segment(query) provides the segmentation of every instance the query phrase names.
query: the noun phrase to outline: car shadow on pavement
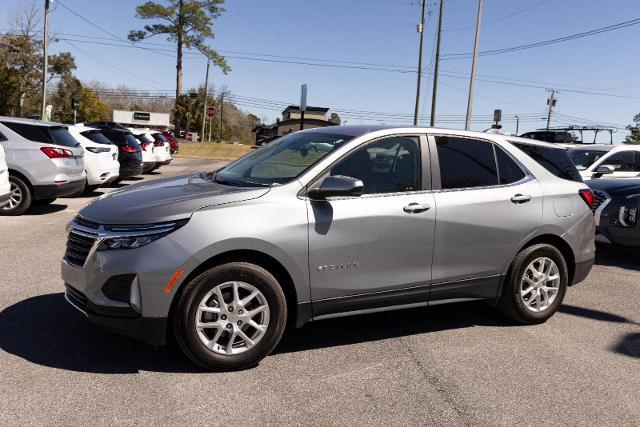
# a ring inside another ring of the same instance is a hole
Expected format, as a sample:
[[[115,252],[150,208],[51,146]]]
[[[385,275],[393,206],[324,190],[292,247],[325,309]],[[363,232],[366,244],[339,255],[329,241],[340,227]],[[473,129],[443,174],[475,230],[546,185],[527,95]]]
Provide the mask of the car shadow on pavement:
[[[55,202],[49,205],[37,206],[33,206],[21,216],[36,216],[49,214],[54,213],[65,210],[68,206],[65,204],[60,204]]]
[[[633,248],[621,248],[604,245],[597,245],[595,264],[598,265],[609,266],[640,271],[640,250]]]
[[[177,348],[170,346],[157,349],[140,341],[113,333],[92,324],[79,312],[73,308],[66,302],[62,293],[55,293],[30,298],[5,308],[0,314],[0,348],[6,352],[44,366],[81,372],[112,374],[130,374],[142,371],[171,372],[205,372],[188,360]]]
[[[66,302],[62,293],[56,293],[29,298],[6,308],[0,314],[0,348],[4,351],[40,365],[73,371],[109,374],[132,374],[141,371],[195,373],[206,372],[189,361],[175,345],[156,349],[141,341],[116,334],[94,325]],[[387,339],[448,329],[465,328],[477,325],[508,326],[512,324],[498,313],[495,309],[484,303],[468,303],[453,305],[373,314],[353,317],[347,322],[342,319],[334,319],[308,324],[303,329],[286,334],[274,353],[287,353]]]
[[[640,333],[632,333],[623,337],[613,348],[615,352],[631,357],[640,358]]]
[[[626,323],[640,326],[638,323],[619,315],[598,310],[590,309],[566,304],[560,305],[559,311],[568,314],[587,318],[595,320],[617,323]]]
[[[440,331],[478,326],[491,326],[504,327],[517,325],[505,317],[495,308],[484,302],[468,302],[464,303],[440,305],[429,307],[376,313],[349,317],[347,322],[344,317],[308,323],[303,329],[292,331],[284,338],[273,353],[280,353],[296,352],[322,348],[355,344],[364,342],[382,340]]]

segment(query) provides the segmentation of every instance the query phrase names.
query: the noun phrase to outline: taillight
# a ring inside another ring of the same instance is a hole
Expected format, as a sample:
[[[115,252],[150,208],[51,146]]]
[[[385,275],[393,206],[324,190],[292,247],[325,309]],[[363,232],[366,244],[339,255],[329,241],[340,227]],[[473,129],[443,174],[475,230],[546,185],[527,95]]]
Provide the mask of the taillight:
[[[141,144],[140,144],[142,148],[142,150],[146,151],[147,145],[147,143],[145,142],[141,142]]]
[[[581,197],[589,207],[591,209],[593,209],[594,205],[594,194],[592,190],[588,189],[581,189],[580,191],[579,189],[579,194]]]
[[[160,141],[155,141],[154,144],[155,147],[163,147],[164,145],[164,143]]]
[[[52,147],[43,147],[42,146],[41,151],[50,158],[66,158],[73,157],[73,153],[72,151],[60,148]]]
[[[134,153],[138,152],[138,149],[134,147],[128,146],[130,145],[125,145],[118,148],[124,153]]]

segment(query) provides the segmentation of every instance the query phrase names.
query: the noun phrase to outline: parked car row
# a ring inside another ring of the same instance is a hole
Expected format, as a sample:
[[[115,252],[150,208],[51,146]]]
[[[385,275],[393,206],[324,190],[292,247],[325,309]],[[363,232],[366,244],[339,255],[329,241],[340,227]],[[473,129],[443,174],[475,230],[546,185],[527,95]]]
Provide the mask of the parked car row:
[[[171,162],[171,144],[161,131],[130,129],[113,122],[70,125],[23,118],[0,117],[0,211],[0,215],[20,215],[32,206],[52,203],[58,197],[71,196],[103,186],[156,169]],[[176,140],[175,153],[178,148]]]

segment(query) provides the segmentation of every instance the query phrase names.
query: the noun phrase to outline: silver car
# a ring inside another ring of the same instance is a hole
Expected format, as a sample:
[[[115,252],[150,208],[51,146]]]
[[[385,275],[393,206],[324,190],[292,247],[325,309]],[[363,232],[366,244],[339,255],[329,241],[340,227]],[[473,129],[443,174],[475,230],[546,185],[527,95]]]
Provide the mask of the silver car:
[[[279,139],[217,171],[136,184],[100,197],[70,222],[67,249],[61,268],[68,301],[95,323],[159,346],[171,333],[189,358],[209,369],[239,369],[255,365],[276,347],[286,327],[301,327],[308,321],[355,314],[463,301],[489,300],[513,320],[525,324],[543,323],[559,308],[568,287],[585,279],[594,261],[594,221],[590,207],[594,197],[563,150],[546,143],[500,135],[428,128],[342,127],[301,131]]]
[[[9,173],[11,196],[7,205],[0,209],[0,215],[20,215],[33,205],[45,205],[53,202],[56,198],[77,193],[83,188],[85,181],[83,150],[79,143],[68,133],[66,125],[50,122],[27,119],[4,117],[0,116],[0,145],[4,146]]]

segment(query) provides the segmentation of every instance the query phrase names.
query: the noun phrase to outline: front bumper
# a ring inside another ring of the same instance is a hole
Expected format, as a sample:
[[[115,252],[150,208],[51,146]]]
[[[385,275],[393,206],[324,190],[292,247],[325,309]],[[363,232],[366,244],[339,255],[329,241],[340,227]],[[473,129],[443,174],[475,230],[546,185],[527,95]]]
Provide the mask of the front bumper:
[[[85,184],[85,180],[83,179],[62,184],[40,185],[33,186],[34,192],[34,198],[37,200],[57,198],[75,194],[82,190]]]
[[[609,203],[601,212],[596,229],[596,241],[609,244],[616,246],[620,246],[640,248],[640,220],[635,224],[624,224],[624,221],[621,221],[621,207],[626,206],[634,207],[637,206],[640,210],[640,205],[623,200],[617,201]]]
[[[65,298],[71,305],[82,313],[93,323],[112,331],[128,336],[139,339],[153,345],[164,345],[166,342],[167,318],[155,318],[138,316],[136,317],[122,317],[122,313],[115,312],[111,313],[112,307],[95,305],[91,302],[79,291],[65,283],[66,289],[65,294]]]

